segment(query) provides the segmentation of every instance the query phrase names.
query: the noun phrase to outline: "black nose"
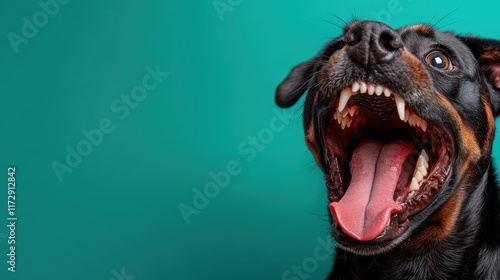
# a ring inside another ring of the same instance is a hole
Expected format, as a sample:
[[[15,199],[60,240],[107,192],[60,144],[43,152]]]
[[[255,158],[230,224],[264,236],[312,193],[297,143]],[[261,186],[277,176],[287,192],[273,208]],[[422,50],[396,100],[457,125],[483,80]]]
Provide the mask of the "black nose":
[[[400,36],[395,31],[385,24],[377,22],[364,21],[353,24],[344,34],[344,39],[347,44],[347,53],[350,58],[364,66],[372,66],[377,64],[390,62],[394,59],[395,55],[403,46]]]

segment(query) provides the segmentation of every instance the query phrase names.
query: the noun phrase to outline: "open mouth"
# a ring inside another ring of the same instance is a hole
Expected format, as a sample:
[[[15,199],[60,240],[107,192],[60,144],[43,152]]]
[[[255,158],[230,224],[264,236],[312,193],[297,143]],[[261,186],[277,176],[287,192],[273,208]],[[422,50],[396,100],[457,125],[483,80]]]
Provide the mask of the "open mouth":
[[[429,121],[417,115],[401,96],[382,85],[361,82],[357,82],[350,86],[342,89],[337,99],[320,114],[319,127],[327,172],[325,176],[329,192],[330,210],[336,222],[335,231],[341,242],[358,242],[380,243],[392,240],[403,234],[409,228],[411,218],[430,205],[438,195],[450,176],[454,147],[451,135],[448,130],[436,122]]]

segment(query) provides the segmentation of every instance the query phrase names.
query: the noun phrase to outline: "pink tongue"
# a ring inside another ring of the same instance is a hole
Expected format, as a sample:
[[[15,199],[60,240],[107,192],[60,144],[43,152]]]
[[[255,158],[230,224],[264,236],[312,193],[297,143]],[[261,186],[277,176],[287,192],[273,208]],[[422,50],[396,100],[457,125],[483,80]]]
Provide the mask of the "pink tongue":
[[[341,200],[330,204],[330,212],[346,234],[355,239],[362,241],[374,240],[388,225],[392,214],[401,210],[401,206],[394,201],[393,197],[402,168],[403,164],[410,153],[417,149],[411,141],[397,141],[386,144],[380,141],[372,140],[366,140],[359,145],[354,152],[350,164],[350,168],[352,177],[350,185]]]

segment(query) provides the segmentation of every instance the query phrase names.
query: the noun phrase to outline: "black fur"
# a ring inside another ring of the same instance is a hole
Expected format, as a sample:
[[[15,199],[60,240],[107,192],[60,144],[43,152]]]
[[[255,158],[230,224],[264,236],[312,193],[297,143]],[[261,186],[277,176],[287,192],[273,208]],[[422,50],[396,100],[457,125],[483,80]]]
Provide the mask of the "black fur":
[[[427,78],[433,83],[429,87],[443,95],[460,117],[462,127],[452,118],[452,114],[443,106],[437,104],[432,92],[424,94],[414,94],[421,86],[417,86],[415,73],[410,73],[411,66],[406,63],[376,63],[381,58],[365,57],[336,62],[334,69],[328,68],[331,58],[355,38],[351,34],[356,27],[360,33],[365,25],[374,23],[353,23],[346,27],[344,35],[332,41],[314,58],[297,66],[277,89],[276,102],[281,107],[290,107],[307,91],[303,118],[306,134],[313,126],[315,137],[316,152],[319,156],[318,165],[324,170],[329,169],[323,155],[319,114],[338,96],[338,90],[359,80],[371,81],[396,89],[421,117],[440,124],[450,129],[455,144],[455,158],[452,164],[453,173],[434,202],[419,213],[410,218],[411,225],[407,231],[408,235],[384,253],[367,256],[356,255],[339,247],[336,252],[334,269],[327,279],[500,279],[500,198],[491,155],[491,147],[494,133],[489,133],[494,124],[487,118],[489,107],[496,118],[500,113],[500,41],[457,35],[447,32],[439,32],[430,28],[417,28],[405,27],[395,30],[380,24],[382,30],[391,36],[390,43],[395,46],[390,58],[403,61],[399,43],[425,66]],[[423,239],[424,244],[413,244],[414,240],[432,226],[439,227],[431,217],[443,208],[450,199],[461,192],[465,193],[457,218],[452,230],[442,240]],[[466,154],[458,147],[470,145],[460,132],[463,127],[469,127],[473,132],[481,156],[466,169],[467,174],[457,174],[462,166],[467,163]],[[425,63],[426,55],[437,49],[446,53],[457,68],[449,71],[438,71]],[[371,50],[369,56],[380,55]]]

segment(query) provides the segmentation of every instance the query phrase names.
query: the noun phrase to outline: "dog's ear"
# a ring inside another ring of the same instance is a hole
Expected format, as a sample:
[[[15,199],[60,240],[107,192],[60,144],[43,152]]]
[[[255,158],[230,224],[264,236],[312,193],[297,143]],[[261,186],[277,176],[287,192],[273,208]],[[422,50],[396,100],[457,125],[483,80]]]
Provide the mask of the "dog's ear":
[[[287,108],[295,104],[309,87],[309,82],[314,70],[316,63],[316,59],[312,59],[296,66],[292,70],[288,76],[278,87],[276,91],[275,102],[276,100],[277,105],[283,108]]]
[[[496,116],[500,115],[500,41],[488,39],[483,39],[475,37],[468,36],[464,37],[459,37],[469,48],[475,56],[493,91],[491,95],[491,101],[494,108],[495,117]]]

